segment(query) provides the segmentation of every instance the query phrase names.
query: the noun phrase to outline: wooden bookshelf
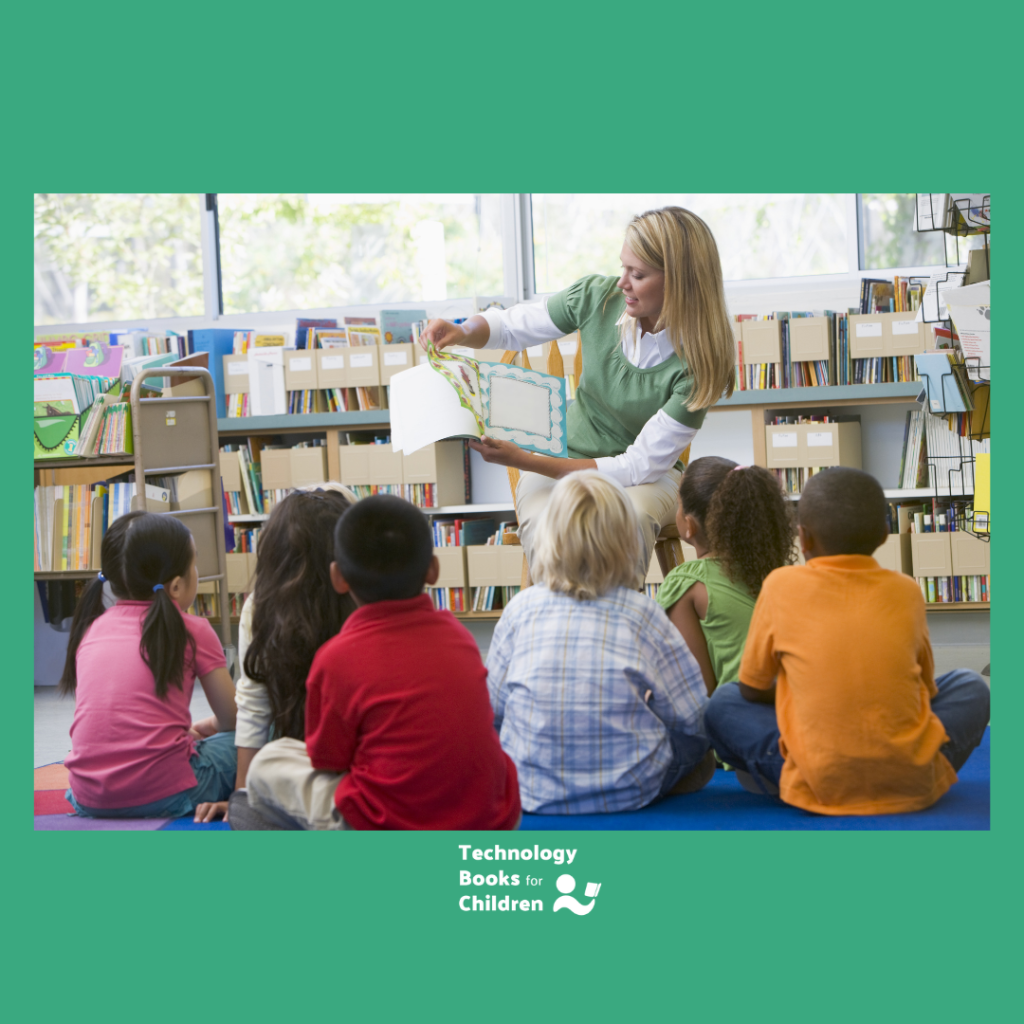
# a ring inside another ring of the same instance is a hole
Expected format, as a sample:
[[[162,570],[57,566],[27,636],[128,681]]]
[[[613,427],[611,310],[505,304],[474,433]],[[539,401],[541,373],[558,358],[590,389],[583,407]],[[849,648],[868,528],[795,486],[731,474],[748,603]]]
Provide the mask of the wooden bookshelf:
[[[939,602],[925,603],[926,612],[985,611],[991,611],[991,602]]]
[[[756,406],[771,408],[791,408],[895,402],[914,402],[925,387],[921,381],[906,382],[769,389],[752,389],[734,392],[732,396],[720,399],[715,408],[726,408]]]
[[[329,413],[289,414],[284,415],[218,418],[217,422],[219,435],[237,435],[299,433],[317,433],[332,429],[368,429],[390,425],[390,415],[387,409]]]

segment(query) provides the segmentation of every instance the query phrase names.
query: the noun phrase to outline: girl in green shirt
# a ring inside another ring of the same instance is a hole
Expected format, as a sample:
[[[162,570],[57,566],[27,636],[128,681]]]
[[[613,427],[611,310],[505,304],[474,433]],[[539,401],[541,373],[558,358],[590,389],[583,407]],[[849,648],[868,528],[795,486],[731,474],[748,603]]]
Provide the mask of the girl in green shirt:
[[[710,696],[718,684],[736,681],[753,608],[763,580],[774,569],[793,562],[795,529],[791,507],[773,474],[758,466],[744,467],[718,456],[697,459],[686,468],[680,487],[676,521],[682,539],[696,549],[697,559],[674,568],[666,577],[656,597],[682,635],[700,667]]]

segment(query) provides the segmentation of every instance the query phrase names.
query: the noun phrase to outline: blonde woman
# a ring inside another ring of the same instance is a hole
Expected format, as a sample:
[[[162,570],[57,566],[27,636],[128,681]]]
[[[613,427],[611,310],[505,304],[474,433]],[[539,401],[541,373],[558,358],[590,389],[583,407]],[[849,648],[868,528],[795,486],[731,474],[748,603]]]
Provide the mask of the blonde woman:
[[[540,524],[534,558],[537,583],[511,600],[496,628],[487,658],[488,686],[503,749],[516,764],[523,811],[564,815],[635,810],[666,794],[699,790],[713,776],[714,764],[702,723],[707,696],[699,665],[661,608],[636,589],[639,541],[636,514],[624,488],[600,471],[579,471],[555,483]]]
[[[618,277],[588,276],[542,302],[519,305],[504,311],[490,310],[459,325],[432,320],[423,336],[424,346],[431,337],[438,348],[459,345],[519,350],[581,331],[584,370],[567,417],[569,459],[530,454],[512,443],[489,438],[471,444],[487,462],[517,468],[522,472],[516,497],[522,543],[532,567],[536,523],[557,480],[574,471],[593,468],[624,486],[636,511],[642,538],[640,561],[646,570],[658,531],[674,519],[681,467],[677,460],[701,426],[706,410],[733,387],[734,343],[725,303],[722,273],[716,244],[708,226],[689,210],[671,206],[639,215],[629,223],[621,252],[622,274]]]

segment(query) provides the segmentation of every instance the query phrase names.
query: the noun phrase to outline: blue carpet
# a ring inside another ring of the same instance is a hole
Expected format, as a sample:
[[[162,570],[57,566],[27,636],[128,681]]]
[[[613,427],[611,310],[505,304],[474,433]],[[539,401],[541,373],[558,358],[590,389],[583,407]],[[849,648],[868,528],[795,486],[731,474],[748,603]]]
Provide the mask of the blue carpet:
[[[172,819],[161,831],[178,831],[182,830],[193,831],[205,831],[230,830],[230,824],[223,821],[217,821],[206,823],[197,823],[193,821],[193,816],[189,815],[178,819]]]
[[[713,781],[698,793],[667,798],[639,811],[583,815],[523,815],[521,830],[933,830],[990,830],[990,728],[983,740],[959,773],[959,781],[931,808],[910,814],[837,817],[817,815],[744,791],[733,773],[717,770]]]

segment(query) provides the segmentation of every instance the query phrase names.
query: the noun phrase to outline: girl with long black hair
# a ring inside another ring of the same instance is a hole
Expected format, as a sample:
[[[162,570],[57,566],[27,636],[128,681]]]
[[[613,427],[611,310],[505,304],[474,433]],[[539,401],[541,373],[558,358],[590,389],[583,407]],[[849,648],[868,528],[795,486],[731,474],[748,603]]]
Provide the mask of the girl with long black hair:
[[[176,817],[192,813],[201,802],[225,799],[233,787],[236,760],[233,729],[235,721],[234,688],[219,639],[206,619],[186,614],[198,589],[195,546],[190,531],[172,515],[136,514],[105,541],[101,552],[102,576],[109,579],[119,601],[104,612],[101,577],[92,582],[75,612],[61,690],[76,697],[76,707],[71,729],[72,751],[66,759],[70,785],[67,796],[79,815],[90,817]],[[193,723],[189,709],[195,679],[199,678],[214,715]]]

